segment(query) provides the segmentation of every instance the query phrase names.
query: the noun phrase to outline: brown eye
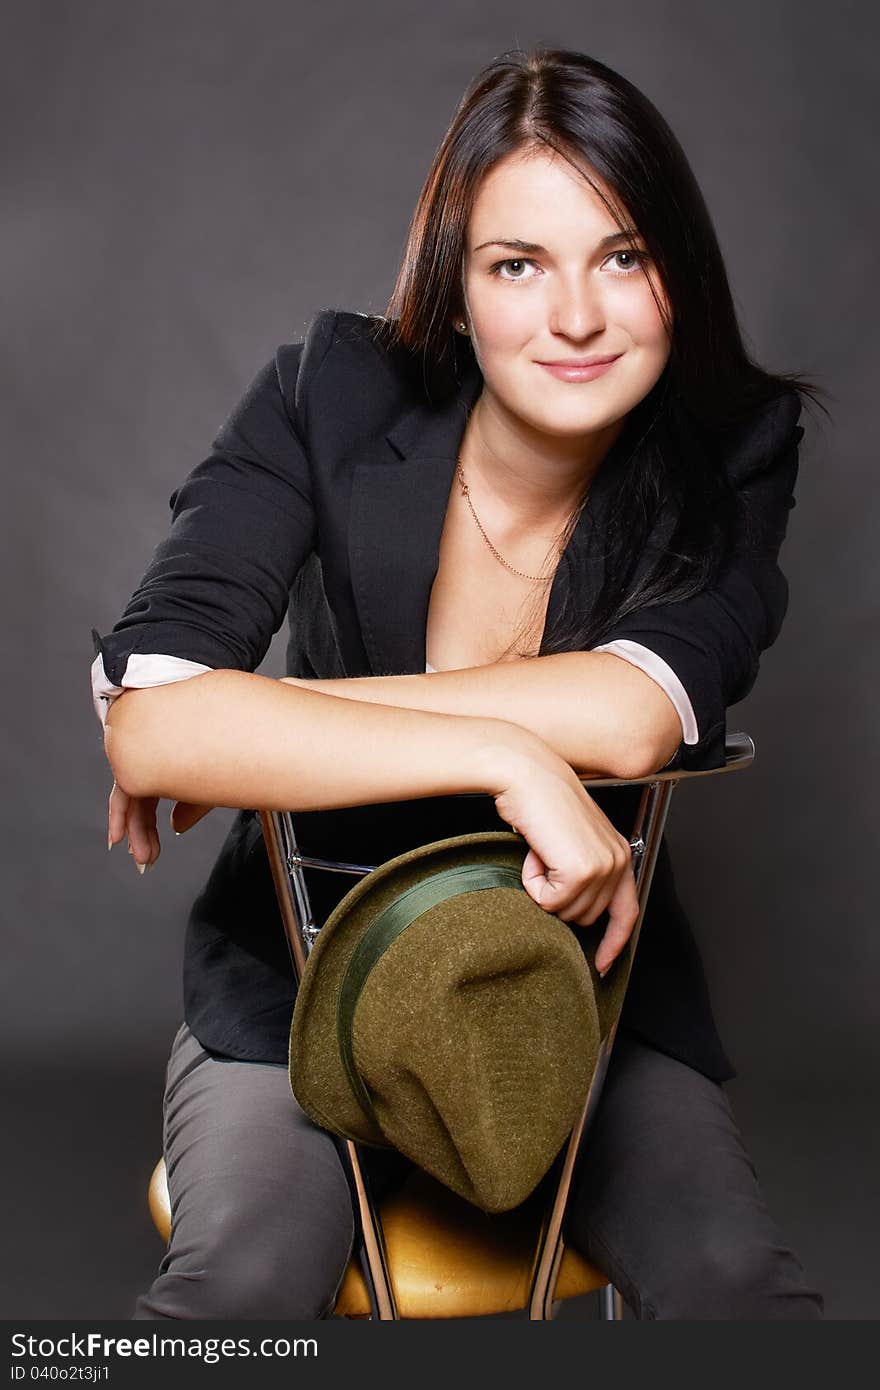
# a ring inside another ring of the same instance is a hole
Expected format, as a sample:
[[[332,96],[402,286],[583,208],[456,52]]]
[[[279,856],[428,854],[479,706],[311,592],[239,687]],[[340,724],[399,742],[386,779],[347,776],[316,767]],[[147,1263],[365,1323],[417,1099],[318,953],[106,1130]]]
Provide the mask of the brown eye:
[[[641,268],[648,259],[647,253],[633,248],[626,248],[613,253],[609,259],[613,260],[627,257],[630,263],[621,269],[611,272],[620,275],[631,275]]]
[[[491,268],[491,274],[500,279],[511,281],[518,281],[533,278],[532,276],[526,276],[522,274],[506,275],[500,275],[499,272],[502,267],[516,267],[523,268],[529,265],[534,265],[534,262],[526,258],[510,258],[496,263]]]

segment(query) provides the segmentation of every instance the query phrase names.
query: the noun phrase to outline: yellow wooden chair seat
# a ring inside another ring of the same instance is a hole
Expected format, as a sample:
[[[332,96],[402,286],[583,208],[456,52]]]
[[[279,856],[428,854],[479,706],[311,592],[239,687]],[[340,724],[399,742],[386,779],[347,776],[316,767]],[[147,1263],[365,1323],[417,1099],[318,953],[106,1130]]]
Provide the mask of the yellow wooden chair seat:
[[[415,1168],[398,1188],[387,1195],[379,1206],[391,1281],[400,1318],[439,1318],[472,1317],[521,1310],[526,1307],[542,1209],[531,1202],[499,1215],[484,1213],[420,1170]],[[565,1247],[553,1299],[566,1299],[603,1288],[609,1279],[570,1246]],[[334,1307],[334,1317],[369,1318],[369,1296],[358,1258],[351,1258]],[[149,1187],[149,1206],[154,1223],[167,1244],[170,1234],[170,1208],[164,1158],[154,1168]]]

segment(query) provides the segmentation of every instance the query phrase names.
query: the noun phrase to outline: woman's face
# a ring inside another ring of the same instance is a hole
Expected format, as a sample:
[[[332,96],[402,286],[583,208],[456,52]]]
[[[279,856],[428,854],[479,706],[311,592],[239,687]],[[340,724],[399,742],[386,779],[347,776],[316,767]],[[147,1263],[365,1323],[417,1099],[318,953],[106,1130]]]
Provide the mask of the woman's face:
[[[468,227],[462,277],[467,325],[477,360],[495,406],[546,434],[571,437],[609,430],[646,396],[664,369],[672,346],[649,284],[650,273],[662,304],[667,303],[653,267],[634,253],[647,251],[641,238],[620,237],[619,228],[590,184],[559,156],[542,151],[510,155],[492,169],[480,187]],[[618,355],[610,367],[591,379],[563,379],[540,364]]]

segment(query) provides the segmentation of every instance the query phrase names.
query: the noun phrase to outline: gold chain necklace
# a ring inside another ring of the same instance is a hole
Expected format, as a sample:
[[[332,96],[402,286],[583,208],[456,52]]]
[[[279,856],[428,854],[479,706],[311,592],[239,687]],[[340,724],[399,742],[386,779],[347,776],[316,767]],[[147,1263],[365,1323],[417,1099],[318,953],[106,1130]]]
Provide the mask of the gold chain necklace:
[[[553,574],[542,576],[530,576],[510,565],[499,552],[488,537],[476,513],[470,498],[468,485],[464,476],[460,460],[457,458],[457,467],[460,483],[461,492],[467,502],[473,517],[487,545],[497,559],[511,572],[532,582],[547,583],[552,580]],[[576,511],[567,524],[563,536],[556,544],[556,549],[560,558],[563,554],[573,525],[586,502],[589,492],[588,488]]]

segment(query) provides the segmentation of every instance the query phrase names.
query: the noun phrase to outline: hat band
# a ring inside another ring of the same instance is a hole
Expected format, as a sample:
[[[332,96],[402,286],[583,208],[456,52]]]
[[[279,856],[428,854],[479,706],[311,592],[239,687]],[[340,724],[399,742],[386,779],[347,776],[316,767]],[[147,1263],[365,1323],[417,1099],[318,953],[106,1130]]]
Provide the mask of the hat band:
[[[457,895],[501,887],[525,890],[519,870],[495,864],[472,864],[443,871],[418,882],[395,898],[367,928],[352,954],[341,983],[337,1004],[337,1037],[340,1053],[351,1088],[363,1109],[380,1129],[369,1094],[356,1068],[352,1036],[354,1013],[369,973],[384,953],[406,928],[431,908]]]

